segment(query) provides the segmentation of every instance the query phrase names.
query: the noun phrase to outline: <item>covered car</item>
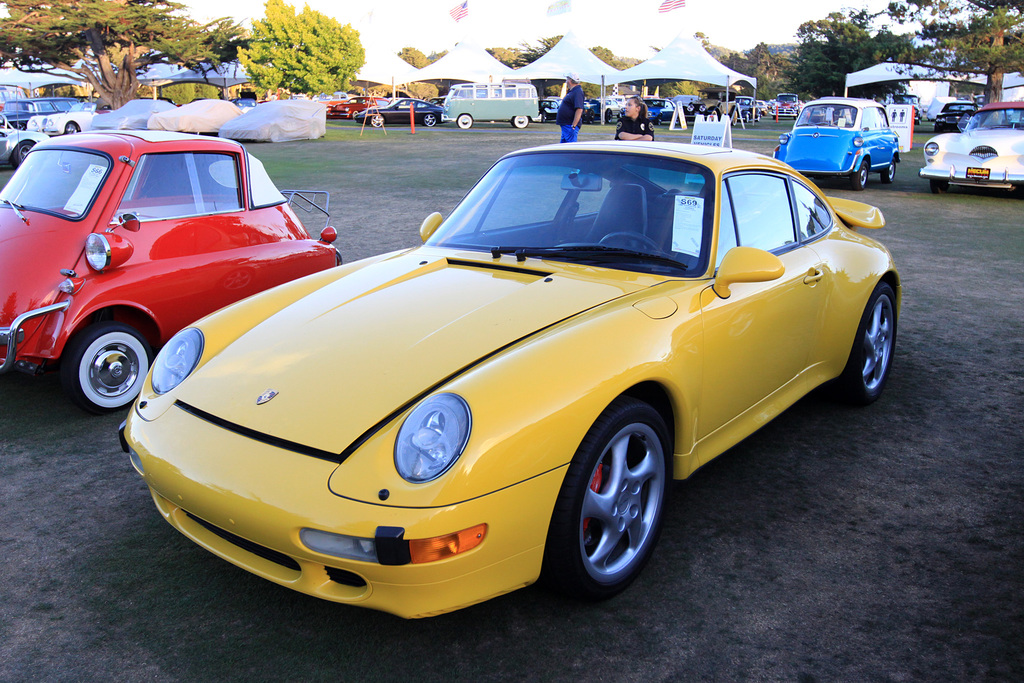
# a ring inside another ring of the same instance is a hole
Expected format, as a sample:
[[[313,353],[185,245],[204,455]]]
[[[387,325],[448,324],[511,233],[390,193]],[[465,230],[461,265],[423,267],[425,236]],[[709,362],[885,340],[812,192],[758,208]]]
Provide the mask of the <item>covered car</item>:
[[[873,100],[836,97],[810,101],[798,115],[791,132],[780,135],[774,156],[810,177],[830,177],[843,176],[848,177],[853,190],[864,190],[871,172],[879,173],[882,183],[892,183],[896,174],[896,166],[900,160],[898,135],[891,129],[885,109]]]
[[[167,111],[154,113],[149,119],[147,125],[149,130],[159,130],[183,132],[201,134],[217,134],[223,125],[227,122],[242,114],[242,110],[235,104],[229,101],[212,99],[200,99]]]
[[[0,193],[0,289],[6,301],[0,312],[0,375],[14,371],[35,375],[56,372],[73,403],[94,414],[119,409],[131,402],[140,390],[155,351],[184,326],[221,307],[284,282],[338,265],[334,229],[322,231],[320,241],[310,236],[258,160],[233,141],[168,132],[134,131],[78,134],[51,138],[36,145]]]
[[[323,103],[305,100],[279,100],[261,103],[239,116],[228,121],[222,125],[219,131],[219,136],[236,140],[260,142],[279,142],[320,138],[326,134],[326,107]]]
[[[626,589],[653,553],[674,479],[684,479],[821,384],[851,403],[870,403],[884,391],[893,355],[900,298],[899,276],[886,248],[857,231],[885,225],[878,209],[850,200],[830,199],[784,163],[749,152],[669,143],[608,141],[544,146],[510,153],[497,162],[446,218],[431,213],[419,227],[424,244],[316,274],[234,305],[185,329],[163,349],[122,429],[122,444],[164,520],[199,545],[258,576],[320,598],[415,618],[455,610],[542,580],[559,592],[587,600],[605,599]],[[188,578],[202,581],[199,565]]]
[[[962,133],[948,133],[937,136],[928,141],[924,146],[925,165],[919,172],[920,177],[928,179],[933,193],[945,193],[951,185],[988,187],[1000,189],[1024,188],[1024,102],[999,102],[983,106],[969,120]]]
[[[99,117],[94,118],[92,125],[92,130],[147,130],[149,118],[154,114],[171,110],[175,108],[174,104],[165,100],[153,99],[140,99],[130,101],[121,107]]]

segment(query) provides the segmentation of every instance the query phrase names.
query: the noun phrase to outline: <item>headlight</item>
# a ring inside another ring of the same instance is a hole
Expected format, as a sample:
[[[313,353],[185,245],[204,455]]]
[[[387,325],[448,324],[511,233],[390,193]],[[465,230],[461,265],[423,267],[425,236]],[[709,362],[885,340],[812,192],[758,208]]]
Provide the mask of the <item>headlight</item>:
[[[110,246],[106,238],[102,234],[92,233],[86,239],[85,253],[87,261],[90,267],[100,272],[110,264],[111,251]]]
[[[195,369],[202,355],[204,344],[203,334],[196,328],[186,328],[175,335],[158,354],[152,368],[152,385],[157,394],[164,394],[174,389]]]
[[[933,141],[929,141],[924,148],[924,152],[926,156],[932,156],[936,155],[939,151],[939,145]]]
[[[852,143],[853,143],[854,147],[858,148],[862,147],[862,146],[864,142],[863,138],[859,136],[858,136],[853,139]]]
[[[430,397],[417,406],[402,424],[396,441],[394,458],[397,470],[406,482],[421,483],[435,479],[448,470],[463,451],[468,441],[471,428],[471,415],[468,404],[460,396],[449,393],[441,393]]]
[[[779,142],[783,145],[788,144],[790,137],[788,134],[781,134],[779,137]]]

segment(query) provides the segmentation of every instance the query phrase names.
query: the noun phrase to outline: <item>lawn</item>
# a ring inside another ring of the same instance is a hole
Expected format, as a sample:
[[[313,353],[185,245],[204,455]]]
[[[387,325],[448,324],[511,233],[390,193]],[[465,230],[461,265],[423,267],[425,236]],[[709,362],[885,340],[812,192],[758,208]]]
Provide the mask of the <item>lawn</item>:
[[[0,376],[0,550],[8,560],[0,582],[0,680],[260,681],[265,680],[863,681],[1020,680],[1024,677],[1024,466],[1020,419],[1024,405],[1023,200],[994,192],[960,191],[934,197],[917,174],[928,134],[919,134],[891,186],[872,178],[865,192],[852,192],[844,181],[821,182],[826,193],[877,204],[890,224],[873,235],[889,246],[901,270],[904,298],[893,374],[882,400],[858,410],[810,396],[674,489],[660,545],[642,576],[626,593],[602,604],[580,604],[532,587],[438,618],[414,621],[316,600],[252,576],[193,545],[164,522],[118,444],[116,430],[124,415],[88,417],[64,400],[57,377]],[[447,213],[494,160],[506,151],[558,141],[556,126],[454,128],[365,130],[331,123],[323,140],[249,146],[281,188],[329,190],[339,249],[347,261],[417,244],[420,220],[432,211]],[[789,123],[765,122],[734,133],[734,147],[769,153]],[[612,127],[585,126],[581,140],[608,139]],[[689,141],[688,131],[662,130],[658,139]]]

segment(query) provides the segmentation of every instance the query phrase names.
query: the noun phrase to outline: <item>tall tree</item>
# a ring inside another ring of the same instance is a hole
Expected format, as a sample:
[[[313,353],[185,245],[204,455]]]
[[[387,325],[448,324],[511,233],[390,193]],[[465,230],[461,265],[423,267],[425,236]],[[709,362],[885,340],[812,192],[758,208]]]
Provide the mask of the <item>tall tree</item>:
[[[184,15],[184,5],[168,0],[6,0],[0,3],[10,16],[0,23],[0,56],[21,70],[51,73],[56,69],[70,71],[92,86],[101,101],[115,108],[134,98],[139,86],[138,75],[154,64],[183,64],[194,66],[202,62],[216,64],[233,59],[242,35],[242,28],[227,18],[202,25]]]
[[[836,12],[831,13],[824,19],[806,22],[799,27],[797,32],[798,44],[788,76],[793,88],[803,96],[841,95],[845,90],[845,74],[891,59],[913,45],[910,36],[896,36],[884,28],[875,34],[871,33],[873,16],[865,10],[849,10],[849,16]],[[901,86],[891,83],[874,86],[869,95],[885,94]]]
[[[305,6],[302,12],[297,14],[294,7],[279,0],[266,0],[264,20],[253,20],[249,48],[239,49],[239,56],[253,84],[262,91],[283,88],[293,92],[306,93],[330,92],[348,89],[350,81],[365,63],[365,53],[356,30]]]
[[[1004,74],[1024,70],[1024,0],[898,0],[889,5],[888,13],[897,21],[903,23],[916,22],[921,25],[921,44],[909,47],[898,54],[898,61],[928,67],[953,75],[982,74],[986,76],[986,100],[992,102],[1001,100]]]

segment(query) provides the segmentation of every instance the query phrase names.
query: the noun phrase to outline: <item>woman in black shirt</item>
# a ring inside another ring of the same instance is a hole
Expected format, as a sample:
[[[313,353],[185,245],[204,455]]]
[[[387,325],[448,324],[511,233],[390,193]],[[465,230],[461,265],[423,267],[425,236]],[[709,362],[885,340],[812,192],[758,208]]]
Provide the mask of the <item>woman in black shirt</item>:
[[[654,136],[653,126],[648,119],[648,112],[646,104],[638,97],[633,96],[626,100],[623,116],[619,119],[614,140],[633,140],[654,141]]]

